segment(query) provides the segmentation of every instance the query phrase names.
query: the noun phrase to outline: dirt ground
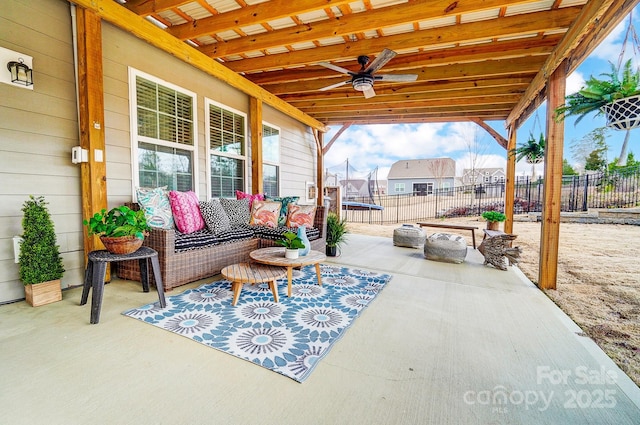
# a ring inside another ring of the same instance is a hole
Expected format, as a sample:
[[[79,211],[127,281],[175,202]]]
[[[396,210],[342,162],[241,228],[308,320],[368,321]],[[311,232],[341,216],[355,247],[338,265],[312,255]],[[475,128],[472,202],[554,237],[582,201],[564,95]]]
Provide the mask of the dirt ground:
[[[640,387],[640,226],[627,225],[567,223],[561,222],[557,285],[557,290],[545,290],[546,295],[574,320],[618,365]],[[513,246],[520,246],[523,250],[518,267],[535,284],[538,279],[539,254],[541,223],[525,221],[514,221],[514,234],[518,235]],[[393,231],[398,225],[377,225],[349,223],[348,230],[353,233],[392,237]],[[476,237],[480,243],[485,222],[477,218],[447,219],[447,222],[479,226]],[[471,237],[468,231],[457,232],[447,229],[448,233],[456,233],[466,237],[471,246]]]

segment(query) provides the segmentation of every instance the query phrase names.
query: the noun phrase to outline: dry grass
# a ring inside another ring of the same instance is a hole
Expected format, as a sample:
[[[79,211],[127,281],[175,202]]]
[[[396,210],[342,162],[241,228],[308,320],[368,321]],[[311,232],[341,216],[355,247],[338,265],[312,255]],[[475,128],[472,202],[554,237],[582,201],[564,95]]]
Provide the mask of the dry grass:
[[[563,223],[561,227],[556,290],[545,290],[546,295],[573,319],[618,365],[636,384],[640,386],[640,226],[604,224]],[[514,232],[518,237],[515,244],[523,249],[519,267],[532,282],[536,283],[538,278],[539,255],[541,224],[534,222],[518,222],[514,222]],[[349,230],[354,233],[391,237],[397,225],[376,225],[349,223]],[[476,218],[448,219],[448,222],[484,227],[484,223]],[[458,232],[471,244],[469,231]],[[453,229],[446,232],[457,233]]]

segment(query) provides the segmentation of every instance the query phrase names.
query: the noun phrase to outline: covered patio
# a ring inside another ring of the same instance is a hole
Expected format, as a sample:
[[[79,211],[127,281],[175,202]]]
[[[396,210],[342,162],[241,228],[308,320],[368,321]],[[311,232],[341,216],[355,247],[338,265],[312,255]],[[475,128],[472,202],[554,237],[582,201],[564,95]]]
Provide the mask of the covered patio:
[[[21,303],[3,306],[0,345],[2,422],[11,423],[79,424],[83,423],[190,424],[206,423],[315,424],[373,423],[378,424],[586,424],[635,424],[640,416],[640,389],[561,311],[514,266],[504,272],[482,265],[482,255],[470,248],[465,264],[455,265],[425,260],[420,249],[394,247],[389,238],[350,234],[341,256],[330,262],[394,274],[390,283],[355,322],[303,384],[224,353],[121,315],[121,311],[155,301],[155,292],[142,293],[138,282],[115,280],[106,287],[100,324],[89,327],[89,306],[79,307],[81,288],[65,290],[63,301],[38,310]],[[185,285],[186,290],[206,281]]]

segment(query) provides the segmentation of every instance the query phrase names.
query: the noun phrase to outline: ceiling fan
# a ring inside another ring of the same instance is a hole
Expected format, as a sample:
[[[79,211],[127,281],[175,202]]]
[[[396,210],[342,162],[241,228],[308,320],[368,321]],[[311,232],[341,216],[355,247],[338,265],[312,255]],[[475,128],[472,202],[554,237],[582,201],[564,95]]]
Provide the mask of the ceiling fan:
[[[350,75],[351,79],[319,89],[321,91],[325,91],[351,83],[355,90],[363,92],[365,98],[370,98],[376,95],[373,86],[375,81],[405,82],[416,81],[418,75],[412,74],[394,74],[374,75],[375,72],[381,68],[394,57],[398,54],[394,51],[385,48],[373,61],[369,62],[369,57],[364,55],[358,57],[357,60],[361,67],[360,71],[354,72],[327,62],[321,62],[320,65],[338,72],[345,74]]]

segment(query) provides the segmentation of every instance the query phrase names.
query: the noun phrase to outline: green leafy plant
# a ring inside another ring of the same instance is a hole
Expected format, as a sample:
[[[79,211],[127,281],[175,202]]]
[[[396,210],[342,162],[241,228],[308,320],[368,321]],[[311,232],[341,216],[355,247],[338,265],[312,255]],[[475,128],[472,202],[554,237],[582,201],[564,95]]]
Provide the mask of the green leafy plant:
[[[41,283],[62,278],[65,270],[56,240],[55,229],[43,196],[35,197],[31,195],[29,200],[25,201],[22,208],[24,214],[22,222],[23,232],[19,258],[19,276],[24,285]]]
[[[491,222],[502,222],[506,220],[506,215],[501,212],[497,211],[486,211],[481,214],[481,215],[484,220]]]
[[[95,235],[111,237],[134,236],[139,239],[143,239],[149,228],[144,215],[144,211],[135,211],[126,206],[120,206],[112,209],[108,212],[104,208],[88,220],[83,220],[83,224],[87,226],[89,235]]]
[[[348,232],[346,223],[346,219],[340,219],[337,214],[333,212],[329,212],[327,216],[327,226],[326,245],[330,247],[336,247],[341,245],[345,240],[345,236]]]
[[[598,111],[598,115],[602,113],[601,107],[617,100],[640,94],[640,70],[632,71],[632,61],[630,58],[623,66],[621,70],[611,62],[611,73],[599,74],[608,78],[604,79],[599,79],[592,76],[586,81],[586,85],[577,92],[566,96],[565,100],[565,104],[555,109],[556,119],[561,120],[570,115],[577,115],[576,124],[584,118],[589,112]]]
[[[284,238],[276,241],[276,244],[283,246],[288,249],[304,249],[305,246],[301,238],[299,238],[295,232],[288,231],[282,234]]]
[[[518,162],[524,158],[526,158],[528,163],[538,163],[544,156],[545,144],[546,140],[543,133],[542,132],[537,140],[532,133],[530,135],[526,142],[513,149],[509,153],[511,156],[516,155],[516,162]]]

